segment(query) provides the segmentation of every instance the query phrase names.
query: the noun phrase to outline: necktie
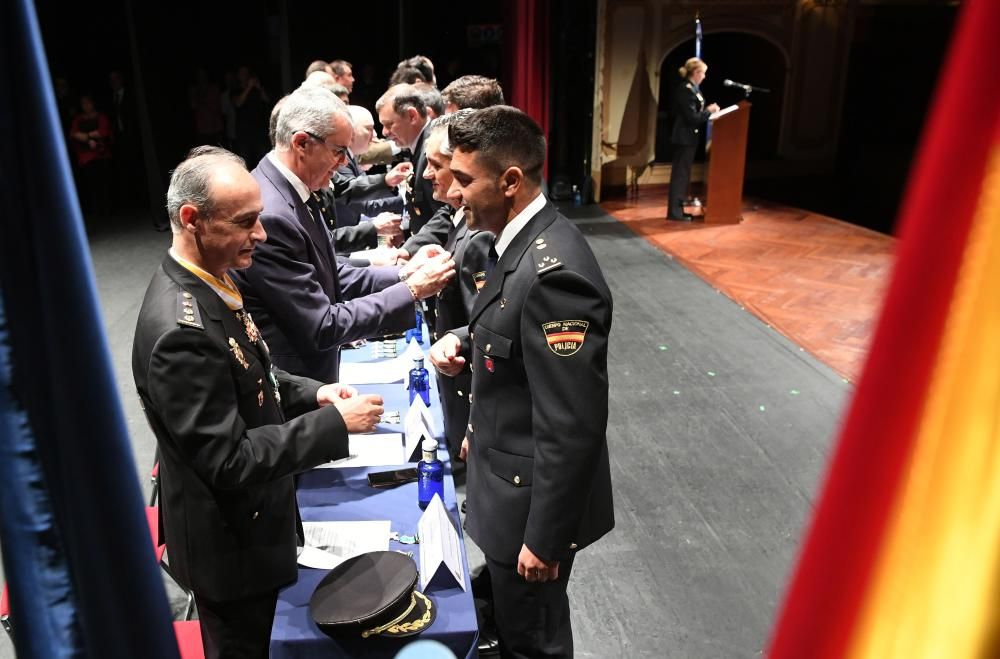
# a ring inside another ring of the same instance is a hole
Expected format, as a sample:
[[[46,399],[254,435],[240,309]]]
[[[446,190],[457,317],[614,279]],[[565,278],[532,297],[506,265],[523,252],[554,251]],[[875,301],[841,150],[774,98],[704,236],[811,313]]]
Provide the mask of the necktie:
[[[320,203],[316,195],[312,193],[306,201],[306,204],[312,218],[316,222],[317,226],[322,227],[324,226],[323,220],[323,216]]]
[[[495,244],[490,247],[488,254],[488,258],[486,264],[486,277],[488,281],[491,274],[493,270],[497,264],[499,258],[495,248]]]

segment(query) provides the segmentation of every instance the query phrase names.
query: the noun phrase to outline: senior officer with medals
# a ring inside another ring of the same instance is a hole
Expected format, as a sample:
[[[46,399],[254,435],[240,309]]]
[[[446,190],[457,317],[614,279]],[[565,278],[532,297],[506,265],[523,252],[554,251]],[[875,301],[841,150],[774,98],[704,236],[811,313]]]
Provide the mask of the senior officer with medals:
[[[269,352],[226,270],[249,266],[255,246],[267,238],[259,219],[262,208],[260,189],[239,157],[218,147],[198,147],[172,174],[166,201],[174,237],[170,251],[152,277],[139,314],[133,348],[133,373],[137,390],[158,444],[161,487],[161,525],[175,576],[196,595],[206,657],[266,657],[278,588],[296,579],[296,546],[301,530],[292,475],[348,454],[348,432],[371,432],[383,410],[380,396],[358,396],[352,388],[293,376],[272,367]]]
[[[612,297],[596,260],[581,233],[545,199],[539,190],[546,145],[540,127],[523,112],[504,105],[479,110],[449,127],[453,189],[470,210],[469,227],[491,231],[497,236],[485,282],[471,311],[469,327],[448,333],[432,346],[430,360],[445,375],[457,374],[468,361],[473,371],[467,483],[467,531],[484,553],[492,584],[497,629],[504,657],[572,657],[572,635],[566,587],[576,552],[605,535],[614,525],[606,430],[608,414],[607,342],[612,318]]]

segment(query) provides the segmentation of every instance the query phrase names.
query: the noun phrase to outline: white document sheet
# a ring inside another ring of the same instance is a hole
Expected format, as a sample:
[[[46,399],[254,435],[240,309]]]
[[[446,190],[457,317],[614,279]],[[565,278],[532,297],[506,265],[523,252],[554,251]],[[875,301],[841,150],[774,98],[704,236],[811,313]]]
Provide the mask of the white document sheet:
[[[388,519],[374,521],[345,521],[303,522],[306,549],[300,553],[299,563],[307,567],[321,567],[321,569],[331,569],[349,558],[371,551],[388,551],[391,523]],[[314,566],[302,561],[304,555],[306,561],[314,562]],[[323,552],[330,557],[323,556]]]
[[[349,456],[345,458],[320,465],[315,468],[332,468],[355,467],[384,466],[399,465],[407,462],[408,455],[404,454],[403,434],[399,433],[382,433],[378,434],[349,434]]]
[[[709,116],[709,120],[712,121],[727,114],[737,110],[739,106],[735,105],[732,105],[727,107],[723,108]]]
[[[436,494],[418,522],[418,533],[420,540],[420,568],[421,590],[425,592],[431,580],[444,587],[451,587],[453,582],[465,591],[465,582],[460,540],[456,531],[439,496]]]

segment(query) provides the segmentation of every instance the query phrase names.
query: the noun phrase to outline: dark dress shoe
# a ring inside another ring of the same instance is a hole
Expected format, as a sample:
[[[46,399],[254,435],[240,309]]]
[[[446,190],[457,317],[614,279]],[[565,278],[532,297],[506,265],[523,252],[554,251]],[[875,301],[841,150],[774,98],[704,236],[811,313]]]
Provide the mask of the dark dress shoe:
[[[667,216],[667,220],[669,221],[690,222],[694,219],[692,215],[688,214],[683,214],[681,217]]]

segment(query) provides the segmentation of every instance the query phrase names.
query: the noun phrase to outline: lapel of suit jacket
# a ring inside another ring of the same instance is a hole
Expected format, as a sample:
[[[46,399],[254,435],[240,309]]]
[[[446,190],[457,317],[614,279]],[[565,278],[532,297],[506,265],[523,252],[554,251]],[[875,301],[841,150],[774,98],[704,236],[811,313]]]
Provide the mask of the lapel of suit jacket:
[[[351,171],[355,177],[361,176],[363,172],[358,163],[356,158],[353,153],[349,153],[348,164]]]
[[[336,267],[334,252],[328,232],[321,218],[313,219],[306,204],[302,202],[297,191],[291,183],[271,162],[266,155],[260,162],[258,167],[292,211],[297,221],[306,231],[320,255],[327,261],[328,268],[335,271]]]
[[[477,297],[470,315],[470,325],[474,323],[485,309],[502,291],[504,281],[507,275],[517,269],[518,265],[540,233],[552,223],[556,216],[555,207],[548,201],[545,206],[527,223],[508,246],[494,268],[485,285]]]

